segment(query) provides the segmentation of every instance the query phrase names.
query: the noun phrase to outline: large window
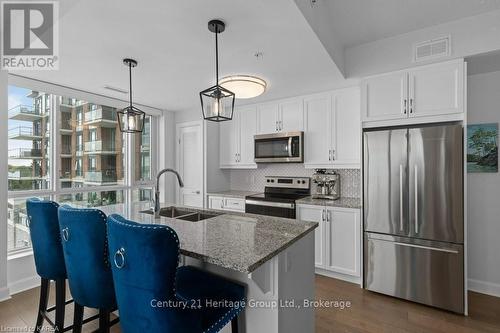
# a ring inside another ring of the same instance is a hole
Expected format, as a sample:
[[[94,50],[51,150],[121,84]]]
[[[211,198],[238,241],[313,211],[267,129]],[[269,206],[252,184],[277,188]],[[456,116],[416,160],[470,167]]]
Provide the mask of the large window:
[[[83,207],[100,207],[123,204],[127,199],[133,202],[150,200],[152,180],[151,132],[153,128],[155,117],[147,116],[144,132],[136,135],[123,135],[119,130],[117,119],[117,108],[75,98],[71,96],[63,96],[9,85],[8,186],[9,195],[8,212],[8,252],[27,249],[31,246],[26,219],[25,200],[30,197],[39,197]]]

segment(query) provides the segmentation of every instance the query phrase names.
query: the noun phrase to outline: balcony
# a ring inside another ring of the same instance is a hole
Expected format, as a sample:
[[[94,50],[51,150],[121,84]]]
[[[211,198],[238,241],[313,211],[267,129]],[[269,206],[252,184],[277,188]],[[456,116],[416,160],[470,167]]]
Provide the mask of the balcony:
[[[23,121],[33,121],[41,118],[47,115],[48,114],[42,114],[39,109],[24,105],[19,105],[13,108],[12,108],[8,111],[8,115],[9,119]]]
[[[116,154],[116,147],[111,142],[95,141],[89,141],[91,142],[86,142],[84,146],[84,150],[85,154]]]
[[[77,100],[74,98],[61,97],[61,100],[60,105],[68,107],[72,107],[77,106]]]
[[[23,140],[41,140],[42,138],[42,134],[38,131],[34,131],[31,127],[19,126],[9,129],[8,134],[8,138],[10,139]]]
[[[60,174],[60,181],[63,182],[68,182],[72,180],[72,176],[71,171],[61,171]]]
[[[112,183],[116,183],[117,181],[117,177],[116,170],[112,169],[106,169],[108,170],[96,171],[91,171],[85,172],[85,183],[96,184]]]
[[[61,156],[64,157],[71,157],[72,155],[72,149],[71,145],[67,144],[63,144],[61,147]]]
[[[99,106],[96,110],[89,111],[84,114],[84,125],[100,125],[104,127],[116,127],[117,123],[117,118],[116,113],[113,109],[105,108]]]
[[[41,173],[42,172],[38,171],[33,172],[33,170],[23,169],[12,172],[8,172],[8,179],[11,180],[41,180],[45,178]]]
[[[14,148],[16,149],[11,149],[8,151],[8,155],[9,159],[41,159],[42,157],[42,153],[40,149],[20,148]]]

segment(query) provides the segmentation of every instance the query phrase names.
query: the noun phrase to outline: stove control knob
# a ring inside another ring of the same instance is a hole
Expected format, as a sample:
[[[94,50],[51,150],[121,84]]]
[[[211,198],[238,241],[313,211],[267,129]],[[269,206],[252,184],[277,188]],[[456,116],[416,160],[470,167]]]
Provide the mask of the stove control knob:
[[[270,181],[270,179],[267,179],[268,184]]]

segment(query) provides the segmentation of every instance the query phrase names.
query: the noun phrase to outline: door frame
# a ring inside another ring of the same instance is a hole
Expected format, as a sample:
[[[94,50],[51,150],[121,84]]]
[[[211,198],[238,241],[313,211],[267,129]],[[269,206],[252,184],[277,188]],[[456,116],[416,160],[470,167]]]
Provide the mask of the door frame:
[[[180,151],[179,147],[180,143],[180,139],[179,135],[182,128],[198,126],[201,130],[200,135],[200,141],[202,153],[201,157],[202,161],[199,172],[201,173],[201,184],[202,208],[205,208],[206,204],[205,195],[206,189],[205,191],[206,184],[205,180],[206,160],[205,138],[204,140],[205,133],[205,129],[203,120],[199,120],[195,121],[190,121],[186,122],[176,123],[175,144],[175,162],[176,170],[180,172]],[[175,200],[178,205],[180,201],[180,187],[177,187],[177,189],[175,192]]]

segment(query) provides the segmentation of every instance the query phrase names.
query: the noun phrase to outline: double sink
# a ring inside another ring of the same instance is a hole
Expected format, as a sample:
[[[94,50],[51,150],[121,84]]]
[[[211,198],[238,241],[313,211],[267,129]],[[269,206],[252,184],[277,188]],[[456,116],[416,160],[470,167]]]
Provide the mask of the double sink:
[[[195,222],[204,220],[218,216],[223,214],[221,213],[215,213],[211,212],[209,213],[183,209],[172,206],[166,207],[160,209],[159,215],[165,217],[178,219],[188,221]],[[153,215],[153,210],[144,210],[140,212]]]

